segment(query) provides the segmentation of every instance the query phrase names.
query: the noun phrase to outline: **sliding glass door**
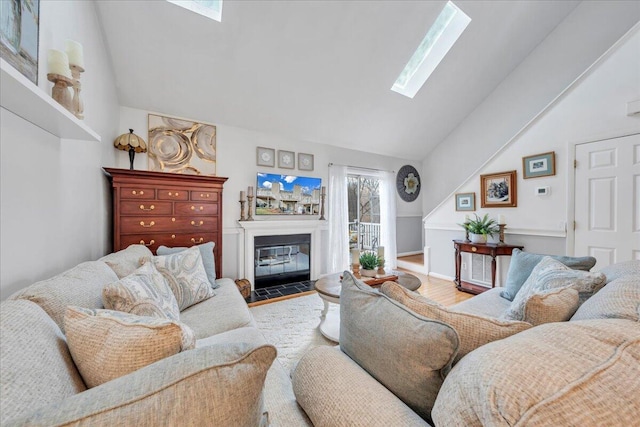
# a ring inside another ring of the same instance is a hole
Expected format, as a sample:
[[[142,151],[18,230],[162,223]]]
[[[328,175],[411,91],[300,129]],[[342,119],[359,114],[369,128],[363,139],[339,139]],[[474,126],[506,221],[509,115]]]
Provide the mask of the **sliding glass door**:
[[[380,237],[381,233],[380,179],[370,176],[363,175],[349,174],[347,178],[348,186],[347,190],[348,212],[349,242],[349,249],[372,250],[376,250],[381,241]]]

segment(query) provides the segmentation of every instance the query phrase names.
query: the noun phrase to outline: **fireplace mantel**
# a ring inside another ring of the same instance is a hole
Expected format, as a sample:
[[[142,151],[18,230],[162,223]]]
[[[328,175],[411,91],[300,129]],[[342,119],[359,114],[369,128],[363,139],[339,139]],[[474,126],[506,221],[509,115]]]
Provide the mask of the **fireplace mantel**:
[[[273,235],[311,234],[311,247],[310,272],[311,280],[317,279],[321,271],[321,231],[327,227],[327,222],[323,220],[263,220],[261,221],[239,221],[241,232],[245,236],[242,240],[243,244],[239,249],[238,254],[240,262],[239,269],[239,275],[247,279],[251,282],[253,290],[255,280],[254,273],[255,254],[254,241],[254,237],[258,236]]]

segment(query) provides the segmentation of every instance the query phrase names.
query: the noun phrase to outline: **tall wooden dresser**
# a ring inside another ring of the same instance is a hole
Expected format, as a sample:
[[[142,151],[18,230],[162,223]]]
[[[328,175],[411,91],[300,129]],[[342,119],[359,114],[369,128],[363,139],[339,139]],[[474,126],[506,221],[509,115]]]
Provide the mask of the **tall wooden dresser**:
[[[111,180],[113,191],[113,215],[114,251],[123,249],[132,244],[144,244],[155,253],[160,244],[171,247],[190,246],[211,241],[215,242],[214,254],[216,265],[216,276],[221,278],[222,256],[222,200],[223,184],[228,178],[121,169],[103,168]]]

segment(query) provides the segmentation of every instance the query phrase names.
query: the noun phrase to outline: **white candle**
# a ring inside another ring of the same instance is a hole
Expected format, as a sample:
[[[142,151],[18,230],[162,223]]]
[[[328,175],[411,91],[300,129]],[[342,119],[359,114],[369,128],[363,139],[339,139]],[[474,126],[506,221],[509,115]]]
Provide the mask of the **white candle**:
[[[240,201],[245,201],[245,191],[240,191]]]
[[[254,187],[250,186],[248,188],[248,196],[253,197],[253,188]]]
[[[65,40],[65,49],[68,56],[69,64],[84,68],[83,51],[83,46],[79,43],[75,41],[71,40]]]
[[[352,260],[352,264],[359,264],[359,258],[360,256],[359,249],[352,249],[351,252]]]
[[[377,253],[378,257],[384,259],[384,247],[379,245]]]
[[[464,217],[464,221],[465,223],[469,222],[469,215],[467,214],[466,213]]]
[[[498,215],[498,224],[506,224],[505,216],[503,214],[499,214],[501,215]]]
[[[61,51],[50,48],[48,58],[48,68],[50,74],[56,74],[71,78],[71,76],[67,54]]]

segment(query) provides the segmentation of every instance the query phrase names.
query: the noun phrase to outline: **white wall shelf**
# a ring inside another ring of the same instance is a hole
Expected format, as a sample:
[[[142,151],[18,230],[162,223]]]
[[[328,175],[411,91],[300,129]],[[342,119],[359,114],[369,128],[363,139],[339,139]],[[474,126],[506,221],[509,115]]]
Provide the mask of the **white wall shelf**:
[[[6,109],[59,138],[93,141],[101,142],[101,138],[98,134],[62,106],[3,59],[0,59],[0,105]]]

